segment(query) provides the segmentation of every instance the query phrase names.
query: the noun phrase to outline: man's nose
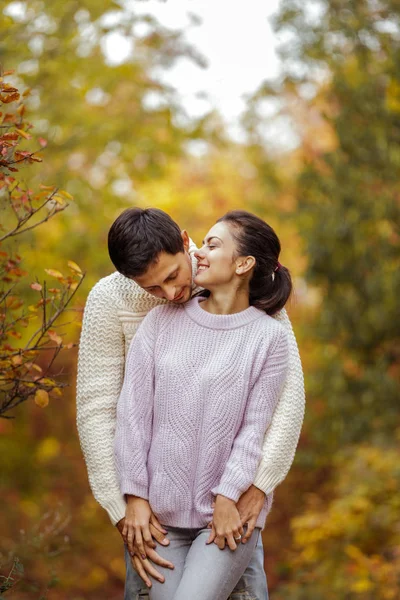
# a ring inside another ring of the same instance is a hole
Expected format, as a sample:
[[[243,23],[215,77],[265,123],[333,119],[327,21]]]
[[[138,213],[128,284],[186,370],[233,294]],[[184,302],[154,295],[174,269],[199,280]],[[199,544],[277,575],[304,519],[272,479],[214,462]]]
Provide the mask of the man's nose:
[[[172,301],[175,297],[175,287],[168,287],[164,289],[164,296],[166,300]]]

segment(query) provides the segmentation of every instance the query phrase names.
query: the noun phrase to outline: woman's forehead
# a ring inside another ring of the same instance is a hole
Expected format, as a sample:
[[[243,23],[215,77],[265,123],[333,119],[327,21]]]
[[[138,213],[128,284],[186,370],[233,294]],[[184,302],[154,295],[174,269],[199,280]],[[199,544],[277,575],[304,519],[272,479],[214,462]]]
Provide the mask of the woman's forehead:
[[[232,237],[230,233],[228,225],[226,223],[220,222],[221,223],[216,223],[208,232],[205,238],[205,240],[209,239],[214,236],[224,241],[229,240],[227,239],[232,239]]]

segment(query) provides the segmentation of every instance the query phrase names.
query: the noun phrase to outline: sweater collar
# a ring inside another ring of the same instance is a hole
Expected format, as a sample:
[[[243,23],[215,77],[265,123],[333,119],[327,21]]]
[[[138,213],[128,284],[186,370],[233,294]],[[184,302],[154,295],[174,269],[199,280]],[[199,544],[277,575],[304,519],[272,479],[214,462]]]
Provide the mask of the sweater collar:
[[[204,298],[196,297],[184,305],[185,310],[189,317],[199,325],[205,327],[213,329],[225,330],[234,329],[246,325],[259,318],[266,315],[264,312],[252,306],[240,312],[227,315],[220,315],[212,314],[203,309],[200,305]]]

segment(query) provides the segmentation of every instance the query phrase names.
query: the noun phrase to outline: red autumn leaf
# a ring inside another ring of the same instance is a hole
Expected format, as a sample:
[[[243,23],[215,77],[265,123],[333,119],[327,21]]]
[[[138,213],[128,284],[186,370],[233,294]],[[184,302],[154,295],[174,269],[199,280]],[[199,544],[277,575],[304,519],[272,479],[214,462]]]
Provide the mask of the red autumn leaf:
[[[49,330],[48,333],[49,338],[53,341],[58,345],[61,345],[62,343],[62,338],[53,330]]]
[[[0,94],[0,101],[6,104],[10,103],[19,99],[20,98],[20,94],[18,92],[14,92],[14,93],[3,95],[4,94]]]
[[[38,139],[39,144],[43,147],[46,147],[48,142],[44,138],[40,137]]]
[[[30,286],[33,290],[40,291],[42,290],[42,285],[36,282],[34,284],[33,282]]]

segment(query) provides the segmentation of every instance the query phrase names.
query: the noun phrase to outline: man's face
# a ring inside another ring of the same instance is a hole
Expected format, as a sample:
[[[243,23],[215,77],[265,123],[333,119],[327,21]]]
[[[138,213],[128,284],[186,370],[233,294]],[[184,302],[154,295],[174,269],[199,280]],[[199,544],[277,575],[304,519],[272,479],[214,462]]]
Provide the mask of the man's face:
[[[159,253],[157,262],[151,265],[144,274],[133,278],[135,282],[153,296],[180,304],[186,302],[191,298],[192,290],[192,268],[191,259],[188,253],[189,241],[187,234],[183,232],[184,245],[185,251],[174,255],[163,252]]]

